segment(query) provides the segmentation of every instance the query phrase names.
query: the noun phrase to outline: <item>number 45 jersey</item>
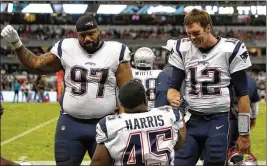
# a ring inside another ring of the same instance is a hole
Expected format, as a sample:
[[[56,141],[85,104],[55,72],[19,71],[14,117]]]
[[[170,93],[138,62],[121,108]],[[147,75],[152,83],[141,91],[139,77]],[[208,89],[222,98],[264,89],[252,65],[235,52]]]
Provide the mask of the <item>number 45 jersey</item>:
[[[231,79],[230,74],[234,73],[241,70],[248,68],[251,64],[248,52],[244,43],[236,39],[229,38],[218,38],[218,41],[214,48],[207,53],[201,53],[198,48],[197,49],[187,37],[182,39],[178,40],[176,44],[173,48],[174,51],[171,55],[169,59],[169,63],[174,66],[180,69],[185,71],[186,75],[185,81],[186,85],[185,94],[186,101],[189,103],[190,109],[206,113],[228,112],[230,108],[230,96],[228,87]]]
[[[178,131],[184,125],[180,111],[173,111],[170,106],[162,106],[164,107],[153,108],[149,112],[129,114],[123,113],[119,115],[110,115],[104,118],[97,124],[96,131],[96,140],[98,144],[104,143],[114,161],[114,165],[134,165],[138,166],[145,165],[173,165],[174,153],[174,147],[178,138]]]
[[[132,68],[132,70],[133,78],[139,80],[143,85],[146,91],[146,94],[148,102],[148,108],[150,109],[154,108],[155,98],[156,98],[156,94],[157,78],[159,74],[162,70],[140,70]]]
[[[101,118],[114,112],[117,104],[116,97],[116,91],[117,83],[115,74],[121,62],[126,62],[130,60],[130,52],[127,46],[118,42],[103,42],[103,44],[99,50],[92,54],[87,53],[80,45],[78,39],[71,38],[60,41],[56,43],[50,52],[56,55],[61,61],[64,71],[64,91],[60,103],[61,107],[61,111],[79,119]]]

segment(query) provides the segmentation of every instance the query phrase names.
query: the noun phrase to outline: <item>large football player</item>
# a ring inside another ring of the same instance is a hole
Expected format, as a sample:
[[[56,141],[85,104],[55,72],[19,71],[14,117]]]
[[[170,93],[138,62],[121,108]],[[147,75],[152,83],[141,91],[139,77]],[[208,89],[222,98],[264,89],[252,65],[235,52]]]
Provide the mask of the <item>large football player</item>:
[[[137,80],[131,80],[119,89],[119,99],[126,112],[118,115],[111,115],[104,118],[97,124],[97,131],[96,140],[98,144],[91,162],[91,166],[106,166],[114,164],[115,165],[136,165],[140,166],[145,165],[173,165],[174,153],[174,149],[180,148],[183,144],[185,139],[186,131],[185,125],[182,117],[179,111],[173,111],[170,106],[165,106],[157,108],[154,108],[148,111],[147,101],[144,86]]]
[[[6,26],[1,32],[1,36],[15,47],[15,52],[23,66],[28,70],[39,75],[58,72],[57,71],[64,69],[64,91],[60,101],[61,113],[58,120],[55,137],[55,158],[57,165],[80,165],[87,150],[90,157],[92,157],[96,147],[95,136],[96,125],[100,119],[107,115],[112,114],[117,106],[116,89],[132,78],[132,74],[131,67],[129,63],[130,57],[130,52],[127,46],[121,43],[111,41],[107,42],[101,40],[101,34],[94,16],[90,15],[83,15],[76,21],[77,38],[69,38],[58,41],[53,47],[50,52],[40,56],[36,56],[23,45],[16,30],[10,25]]]
[[[202,10],[194,9],[185,15],[184,23],[188,37],[178,40],[173,48],[174,52],[169,59],[169,63],[173,68],[170,86],[167,96],[169,102],[174,108],[179,106],[180,102],[180,88],[184,79],[186,84],[185,93],[185,98],[189,105],[189,111],[192,115],[187,123],[187,137],[184,146],[177,151],[175,165],[195,165],[203,151],[204,165],[214,165],[221,166],[227,164],[227,149],[230,124],[229,126],[230,93],[229,86],[231,81],[234,85],[236,94],[238,97],[238,129],[239,135],[236,146],[240,154],[250,154],[250,129],[249,125],[250,117],[248,89],[246,70],[251,64],[248,52],[244,43],[240,40],[217,37],[214,37],[211,32],[212,25],[212,21],[208,13]]]
[[[150,110],[152,107],[153,109],[156,96],[156,92],[157,80],[158,74],[162,71],[160,70],[153,70],[153,67],[155,59],[155,55],[153,51],[150,48],[146,47],[141,47],[135,52],[133,56],[134,67],[132,70],[133,77],[141,82],[145,88],[148,101],[148,106]]]

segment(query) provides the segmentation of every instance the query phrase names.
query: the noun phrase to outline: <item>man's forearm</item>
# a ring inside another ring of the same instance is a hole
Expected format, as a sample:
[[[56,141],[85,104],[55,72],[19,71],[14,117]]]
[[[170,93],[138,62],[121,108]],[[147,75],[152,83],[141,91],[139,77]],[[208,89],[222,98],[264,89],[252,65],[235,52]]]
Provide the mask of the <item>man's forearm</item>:
[[[20,61],[24,67],[28,70],[32,71],[36,70],[37,59],[38,59],[36,55],[29,50],[23,45],[22,46],[16,49],[15,48],[15,52]]]
[[[243,96],[242,96],[238,98],[238,112],[241,113],[250,113],[250,103],[249,96],[247,95]]]
[[[131,67],[129,63],[129,62],[125,63],[122,63],[120,64],[116,73],[116,76],[117,84],[119,88],[127,82],[132,79],[133,79]]]
[[[28,70],[34,73],[41,75],[52,73],[54,73],[62,69],[63,67],[60,60],[53,54],[49,52],[39,56],[37,56],[29,50],[24,46],[23,45],[20,47],[15,49],[16,54],[18,57],[22,65]]]

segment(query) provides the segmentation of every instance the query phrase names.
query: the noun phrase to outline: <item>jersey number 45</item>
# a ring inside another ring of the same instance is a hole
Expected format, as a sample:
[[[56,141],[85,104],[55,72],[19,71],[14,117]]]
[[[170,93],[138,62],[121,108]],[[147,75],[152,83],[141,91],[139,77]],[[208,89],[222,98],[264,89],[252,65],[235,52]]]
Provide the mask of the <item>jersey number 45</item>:
[[[168,141],[173,141],[174,137],[173,136],[173,131],[172,127],[168,127],[168,128],[159,129],[155,130],[151,130],[146,132],[147,137],[146,138],[142,132],[135,132],[130,134],[128,138],[127,144],[122,156],[121,161],[121,165],[134,165],[138,166],[143,165],[170,165],[171,155],[170,157],[171,150],[167,147],[160,147],[160,145],[167,145],[163,142]],[[143,145],[146,144],[148,145]],[[148,154],[146,153],[149,152]]]

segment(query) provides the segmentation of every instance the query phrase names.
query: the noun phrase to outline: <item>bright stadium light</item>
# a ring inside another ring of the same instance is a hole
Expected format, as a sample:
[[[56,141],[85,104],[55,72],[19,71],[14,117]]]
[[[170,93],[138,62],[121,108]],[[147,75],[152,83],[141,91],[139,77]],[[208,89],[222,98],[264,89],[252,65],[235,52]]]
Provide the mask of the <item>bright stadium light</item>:
[[[193,9],[197,9],[202,10],[202,6],[186,6],[184,9],[185,14],[186,13],[192,10]]]
[[[234,12],[234,8],[232,7],[219,7],[219,14],[233,14]]]
[[[7,11],[6,10],[6,9],[8,5],[7,3],[2,3],[1,6],[1,12]]]
[[[157,6],[153,6],[149,7],[149,9],[147,11],[148,14],[157,13],[175,13],[176,10],[177,9],[171,6],[165,6],[159,5]]]
[[[22,13],[53,13],[53,11],[50,4],[32,4],[32,3],[28,5],[23,9],[22,8]]]
[[[127,5],[100,5],[97,11],[97,14],[117,14],[121,13],[125,8],[126,10]]]
[[[257,14],[260,15],[266,15],[266,6],[257,6]]]
[[[13,3],[8,3],[8,13],[12,13],[13,9]]]
[[[87,10],[88,6],[87,4],[63,4],[63,10],[65,13],[72,14],[82,14]]]

